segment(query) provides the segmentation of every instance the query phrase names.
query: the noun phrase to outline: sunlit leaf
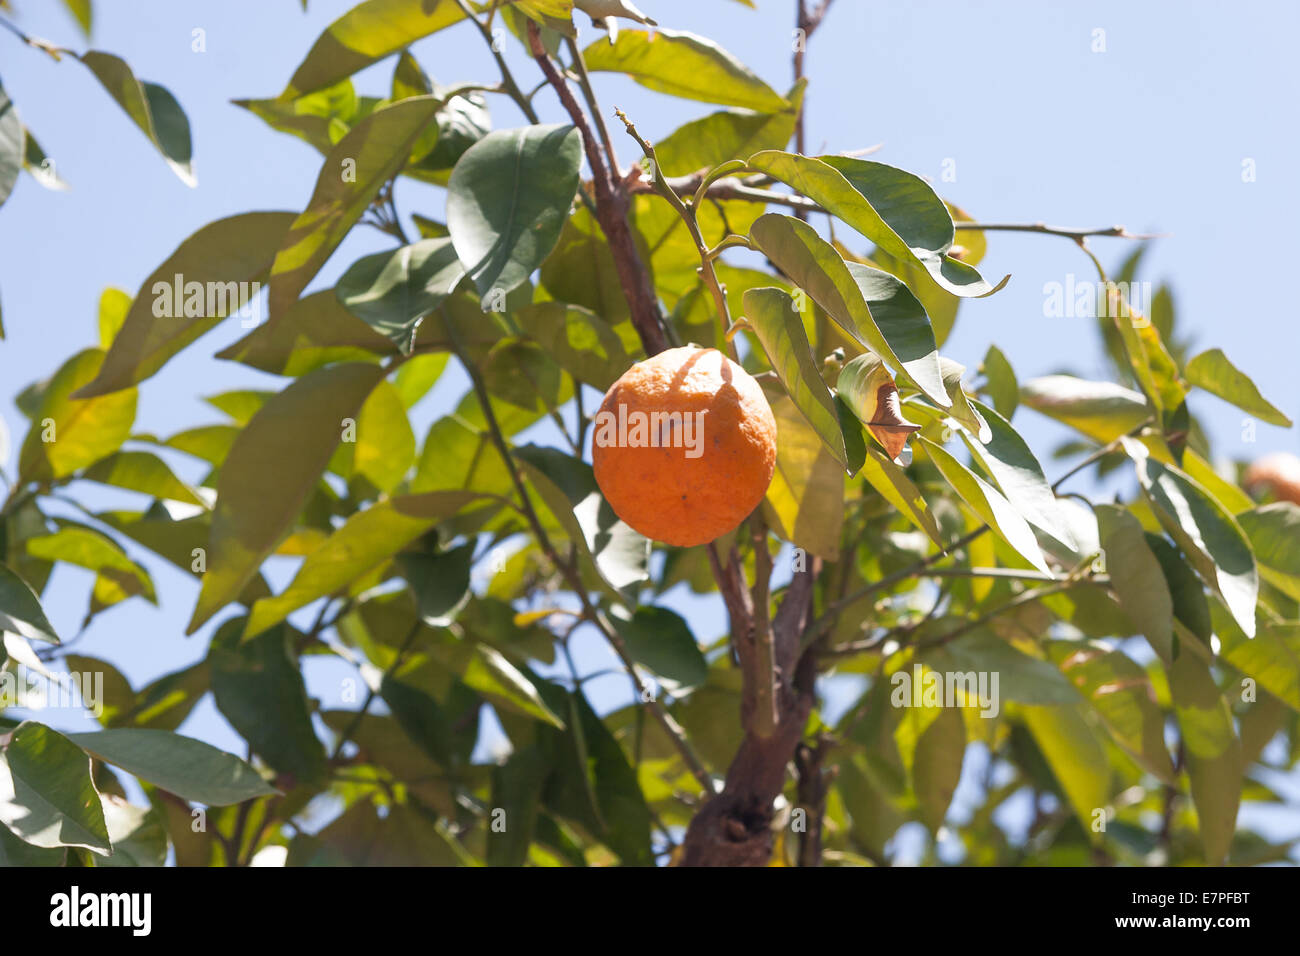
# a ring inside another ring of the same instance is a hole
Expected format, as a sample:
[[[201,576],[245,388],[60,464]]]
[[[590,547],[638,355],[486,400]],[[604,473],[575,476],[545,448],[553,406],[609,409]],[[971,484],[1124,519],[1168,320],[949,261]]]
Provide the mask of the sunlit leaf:
[[[235,598],[291,526],[341,438],[346,419],[354,418],[363,402],[385,373],[379,367],[361,364],[344,364],[320,369],[294,382],[269,402],[239,434],[221,470],[202,590],[188,629],[190,634],[225,604]]]
[[[502,297],[527,279],[555,247],[578,186],[582,149],[580,135],[574,126],[540,125],[493,132],[468,149],[458,162],[448,183],[447,224],[457,254],[484,301],[484,309],[494,308],[489,292]]]
[[[652,33],[641,30],[622,30],[613,44],[598,40],[582,52],[589,70],[625,73],[647,88],[681,98],[744,108],[766,113],[776,113],[788,107],[787,101],[738,60],[711,40],[688,32],[660,29]]]

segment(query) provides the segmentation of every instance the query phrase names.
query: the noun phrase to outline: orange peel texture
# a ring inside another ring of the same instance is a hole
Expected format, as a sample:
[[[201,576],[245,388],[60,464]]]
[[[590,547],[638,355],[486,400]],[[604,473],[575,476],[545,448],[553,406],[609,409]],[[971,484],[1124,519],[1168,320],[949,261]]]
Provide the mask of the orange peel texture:
[[[633,366],[610,387],[596,416],[593,437],[593,460],[595,479],[610,506],[623,521],[648,538],[678,547],[705,544],[736,528],[763,499],[773,475],[776,457],[776,422],[758,381],[719,351],[688,346],[666,350]]]

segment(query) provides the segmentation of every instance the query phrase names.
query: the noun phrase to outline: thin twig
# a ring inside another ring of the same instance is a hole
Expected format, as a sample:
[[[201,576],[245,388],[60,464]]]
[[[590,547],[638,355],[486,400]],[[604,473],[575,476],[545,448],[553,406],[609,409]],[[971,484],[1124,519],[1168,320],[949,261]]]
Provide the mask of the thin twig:
[[[783,193],[754,186],[749,181],[734,177],[725,177],[710,184],[705,193],[709,199],[750,201],[787,207],[800,212],[829,213],[826,209],[813,200],[797,194]],[[1086,228],[1053,226],[1043,223],[994,223],[955,221],[954,228],[959,231],[1008,232],[1021,232],[1060,236],[1077,242],[1088,237],[1106,237],[1140,240],[1158,238],[1160,234],[1132,234],[1121,226]],[[685,176],[665,178],[666,184],[680,194],[695,193],[704,177],[703,171]],[[649,192],[655,190],[650,183],[633,184],[633,192]]]
[[[843,609],[881,591],[886,590],[903,581],[927,572],[931,567],[992,529],[986,523],[932,555],[866,586],[832,603],[810,626],[804,636],[803,643],[804,650],[818,637],[831,626],[838,615]]]
[[[75,51],[55,45],[39,37],[27,34],[6,18],[0,17],[0,25],[6,28],[25,44],[47,54],[58,62],[64,54],[75,58],[79,56]]]
[[[1091,228],[1078,228],[1053,226],[1042,223],[986,223],[959,221],[954,223],[954,229],[972,231],[1000,231],[1025,232],[1054,235],[1077,240],[1089,237],[1109,237],[1139,240],[1158,238],[1160,234],[1135,234],[1128,232],[1126,228],[1118,225],[1109,227]]]
[[[331,764],[338,760],[345,745],[356,732],[378,693],[383,681],[394,674],[403,661],[422,625],[422,621],[417,619],[405,637],[394,659],[375,685],[369,687],[367,695],[361,706],[338,739],[329,760]]]
[[[1056,492],[1068,479],[1106,456],[1115,452],[1121,447],[1124,439],[1136,436],[1147,427],[1153,423],[1154,419],[1148,418],[1125,434],[1116,438],[1095,450],[1084,459],[1072,467],[1056,480],[1051,486],[1052,491]]]
[[[467,19],[473,23],[487,44],[499,68],[502,78],[505,93],[510,96],[531,124],[537,124],[539,119],[531,104],[516,82],[502,54],[497,47],[489,27],[479,20],[466,0],[455,0]]]

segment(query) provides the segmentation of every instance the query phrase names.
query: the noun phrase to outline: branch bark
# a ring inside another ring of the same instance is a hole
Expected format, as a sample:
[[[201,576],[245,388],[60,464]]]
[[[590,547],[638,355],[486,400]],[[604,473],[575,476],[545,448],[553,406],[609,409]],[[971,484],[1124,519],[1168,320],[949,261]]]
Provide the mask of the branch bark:
[[[631,315],[631,320],[637,331],[647,355],[654,355],[668,347],[661,316],[649,272],[642,260],[627,220],[630,202],[626,188],[609,169],[601,153],[599,141],[567,84],[547,55],[536,24],[529,20],[528,35],[530,50],[550,85],[554,88],[571,120],[579,129],[592,175],[598,221],[609,245]]]
[[[778,719],[767,737],[757,732],[752,697],[748,690],[767,675],[754,674],[754,653],[741,655],[747,691],[741,710],[745,736],[727,772],[723,789],[692,818],[683,842],[680,866],[766,866],[771,858],[773,842],[773,804],[784,788],[788,768],[814,702],[815,661],[812,655],[801,655],[802,636],[810,617],[815,580],[821,564],[814,557],[804,569],[797,571],[772,622],[775,688]]]

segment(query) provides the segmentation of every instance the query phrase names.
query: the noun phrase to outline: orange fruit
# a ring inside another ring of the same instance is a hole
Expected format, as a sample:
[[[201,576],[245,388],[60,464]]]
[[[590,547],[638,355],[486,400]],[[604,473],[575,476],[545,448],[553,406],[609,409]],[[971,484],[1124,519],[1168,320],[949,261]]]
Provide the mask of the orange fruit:
[[[647,537],[678,547],[705,544],[736,528],[762,500],[773,476],[776,457],[776,422],[758,381],[719,351],[688,346],[666,350],[631,367],[610,388],[594,420],[593,457],[595,479],[612,509],[624,522]]]
[[[1248,490],[1262,489],[1269,492],[1279,500],[1300,504],[1300,459],[1289,453],[1281,452],[1266,455],[1250,465],[1245,474],[1243,483]]]

